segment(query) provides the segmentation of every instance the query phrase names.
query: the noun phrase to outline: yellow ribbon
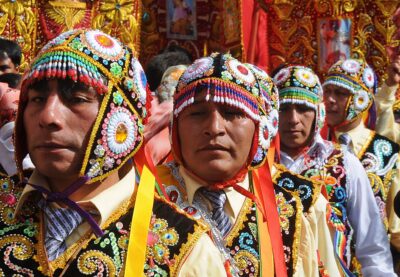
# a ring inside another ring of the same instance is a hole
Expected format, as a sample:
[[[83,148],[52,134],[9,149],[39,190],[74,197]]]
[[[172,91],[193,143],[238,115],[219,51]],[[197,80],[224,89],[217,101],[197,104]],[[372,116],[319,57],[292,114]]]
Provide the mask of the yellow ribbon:
[[[136,198],[134,210],[132,217],[131,228],[129,239],[128,249],[126,259],[126,263],[124,275],[126,277],[139,276],[143,276],[146,253],[147,241],[154,199],[155,183],[155,177],[146,166],[143,166],[141,177]]]

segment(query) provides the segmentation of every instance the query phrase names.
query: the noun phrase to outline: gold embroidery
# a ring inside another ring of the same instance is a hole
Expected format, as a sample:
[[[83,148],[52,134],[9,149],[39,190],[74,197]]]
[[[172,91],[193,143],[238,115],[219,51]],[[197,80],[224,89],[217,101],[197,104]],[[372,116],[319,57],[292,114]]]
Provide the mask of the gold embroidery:
[[[287,203],[285,198],[282,193],[279,193],[275,195],[277,205],[281,228],[285,231],[288,231],[290,223],[288,219],[294,215],[294,209],[291,205]]]
[[[259,276],[259,263],[257,257],[256,257],[248,251],[239,250],[235,255],[234,258],[236,266],[238,267],[240,271],[244,271],[245,269],[249,268],[249,264],[251,264],[254,266],[254,270],[253,276]]]
[[[1,249],[5,247],[7,245],[13,245],[13,249],[12,253],[15,258],[21,260],[25,260],[33,256],[34,245],[33,242],[23,235],[7,235],[0,238],[0,247]]]
[[[231,247],[235,238],[238,237],[240,231],[245,227],[244,223],[247,217],[247,215],[251,213],[251,208],[253,207],[253,203],[250,198],[246,198],[244,203],[241,209],[237,219],[234,225],[226,238],[226,246]]]
[[[90,250],[83,253],[78,259],[78,270],[82,273],[87,275],[94,274],[97,269],[100,273],[105,270],[107,272],[106,276],[116,276],[116,268],[112,259],[107,255],[97,250]],[[105,268],[102,267],[105,266]]]

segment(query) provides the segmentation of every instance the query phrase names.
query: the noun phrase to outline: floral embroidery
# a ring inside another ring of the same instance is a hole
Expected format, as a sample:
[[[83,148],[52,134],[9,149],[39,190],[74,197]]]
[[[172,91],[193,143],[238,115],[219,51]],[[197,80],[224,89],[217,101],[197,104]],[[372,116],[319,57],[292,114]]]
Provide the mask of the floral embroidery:
[[[168,224],[166,220],[162,219],[157,219],[153,214],[150,224],[150,230],[148,236],[147,248],[146,255],[149,260],[150,267],[153,268],[155,265],[155,263],[161,265],[174,263],[174,260],[170,260],[170,252],[168,247],[176,245],[179,239],[178,233],[172,228],[168,228]]]
[[[281,228],[286,232],[288,232],[289,228],[289,218],[293,216],[295,211],[294,212],[294,208],[291,205],[287,203],[285,198],[281,192],[279,192],[275,197],[276,199],[279,217],[280,217]]]

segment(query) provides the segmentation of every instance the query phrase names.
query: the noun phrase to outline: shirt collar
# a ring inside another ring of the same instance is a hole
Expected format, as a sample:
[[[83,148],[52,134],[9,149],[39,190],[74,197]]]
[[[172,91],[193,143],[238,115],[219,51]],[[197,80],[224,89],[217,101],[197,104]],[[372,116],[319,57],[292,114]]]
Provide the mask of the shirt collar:
[[[327,151],[326,141],[324,141],[320,135],[321,134],[317,134],[314,139],[312,145],[308,148],[307,152],[300,155],[296,158],[294,159],[288,155],[288,154],[281,150],[280,162],[286,167],[289,169],[295,164],[303,160],[305,155],[309,155],[317,150],[322,151],[323,153]]]
[[[350,147],[353,149],[354,153],[358,154],[364,146],[364,145],[366,141],[369,137],[372,131],[365,127],[365,126],[362,120],[361,123],[351,130],[346,132],[350,137],[351,138],[351,142]],[[346,133],[344,132],[336,131],[335,134],[337,140],[339,138],[341,134]]]
[[[186,187],[187,199],[189,204],[192,205],[195,194],[198,190],[206,185],[199,180],[196,180],[182,165],[178,168],[182,178],[184,179]],[[226,192],[228,206],[232,211],[235,218],[239,215],[241,209],[244,201],[246,197],[231,187],[229,187],[224,189],[225,194]],[[248,175],[246,175],[245,179],[240,183],[237,184],[247,190],[249,189],[249,184]]]
[[[97,194],[97,195],[84,201],[78,201],[77,203],[83,206],[94,208],[95,212],[100,216],[100,225],[102,225],[120,205],[131,197],[135,190],[136,186],[132,180],[135,180],[135,168],[132,168],[124,177],[115,184]],[[28,183],[40,186],[49,190],[49,186],[44,176],[43,176],[35,169],[28,181]],[[31,192],[36,191],[31,185],[27,184],[24,188],[16,207],[16,214],[20,210],[23,204],[27,199]]]

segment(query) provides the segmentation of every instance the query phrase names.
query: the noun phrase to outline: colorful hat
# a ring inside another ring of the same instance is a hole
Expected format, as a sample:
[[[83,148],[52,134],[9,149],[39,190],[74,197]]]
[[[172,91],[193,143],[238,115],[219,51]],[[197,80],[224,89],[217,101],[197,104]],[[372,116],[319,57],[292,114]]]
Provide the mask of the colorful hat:
[[[27,153],[26,138],[23,122],[23,115],[26,104],[26,94],[30,85],[40,80],[47,79],[70,79],[77,82],[81,82],[95,89],[101,97],[100,109],[92,129],[80,171],[80,175],[90,177],[92,182],[105,178],[113,172],[117,170],[135,154],[142,144],[143,140],[143,124],[146,119],[150,102],[146,78],[142,67],[133,55],[132,50],[114,38],[97,30],[74,30],[62,34],[47,44],[41,51],[33,62],[24,79],[21,91],[21,100],[17,116],[16,127],[16,155],[17,165],[20,170],[22,161]]]
[[[156,90],[158,98],[161,102],[171,100],[175,91],[178,81],[180,77],[186,69],[188,67],[185,65],[175,65],[177,66],[172,66],[167,69],[164,73],[161,80],[160,84]]]
[[[329,70],[324,83],[323,82],[323,87],[327,85],[333,85],[341,87],[347,90],[352,94],[347,105],[347,115],[345,123],[350,122],[361,116],[364,111],[368,111],[373,103],[374,96],[373,96],[376,89],[376,78],[373,70],[365,61],[356,59],[348,59],[343,61],[339,61],[332,66]]]
[[[316,134],[319,133],[324,123],[325,115],[325,108],[322,102],[322,87],[319,79],[312,69],[302,66],[288,66],[278,71],[274,77],[274,81],[279,91],[279,97],[280,105],[287,104],[301,104],[313,109],[316,113],[316,119],[315,130]]]
[[[177,137],[176,122],[180,113],[194,102],[195,94],[200,92],[202,88],[207,90],[206,100],[232,106],[241,110],[250,118],[254,121],[257,127],[255,133],[253,146],[255,145],[250,166],[254,168],[263,164],[265,160],[270,143],[277,133],[278,125],[278,115],[279,103],[277,90],[270,77],[263,71],[254,65],[241,63],[229,54],[214,53],[210,56],[198,59],[193,64],[188,67],[179,80],[176,92],[174,96],[174,113],[172,122],[171,135],[172,145],[174,153],[176,159],[181,160],[180,150],[177,146]],[[209,94],[213,89],[213,95]]]

